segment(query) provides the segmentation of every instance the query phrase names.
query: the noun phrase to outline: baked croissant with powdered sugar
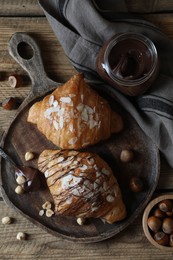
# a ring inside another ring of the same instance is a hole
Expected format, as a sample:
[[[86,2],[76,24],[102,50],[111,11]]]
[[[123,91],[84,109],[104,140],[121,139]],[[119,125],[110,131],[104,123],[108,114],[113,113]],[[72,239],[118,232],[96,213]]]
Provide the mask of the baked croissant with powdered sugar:
[[[66,216],[73,216],[77,218],[100,218],[111,224],[117,221],[123,220],[126,216],[126,208],[123,201],[119,185],[111,169],[105,161],[96,154],[87,152],[80,152],[72,150],[44,150],[40,155],[38,161],[38,168],[44,175],[46,179],[48,187],[53,198],[55,206],[55,213]]]
[[[78,149],[95,144],[102,140],[109,138],[112,133],[116,133],[121,131],[123,127],[123,121],[121,116],[114,111],[112,111],[108,103],[105,99],[98,95],[98,93],[88,86],[88,85],[84,80],[83,74],[78,74],[73,76],[69,81],[52,92],[52,94],[46,96],[43,100],[32,105],[29,111],[27,121],[36,124],[38,128],[47,138],[49,140],[62,149]]]

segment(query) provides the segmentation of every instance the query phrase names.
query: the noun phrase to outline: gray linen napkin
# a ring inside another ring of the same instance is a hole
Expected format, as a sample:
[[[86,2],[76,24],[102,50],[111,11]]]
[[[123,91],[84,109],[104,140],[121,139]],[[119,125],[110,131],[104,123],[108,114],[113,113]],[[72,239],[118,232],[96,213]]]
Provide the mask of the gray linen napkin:
[[[65,53],[68,57],[76,69],[84,73],[86,78],[91,80],[101,88],[112,88],[108,85],[99,77],[96,71],[96,58],[100,48],[107,40],[117,33],[130,32],[141,33],[145,35],[153,41],[159,53],[160,65],[160,72],[159,76],[150,89],[142,96],[134,98],[130,98],[113,89],[118,101],[135,119],[146,135],[150,137],[157,146],[172,168],[173,166],[173,44],[157,27],[146,21],[140,18],[134,17],[127,13],[107,12],[101,14],[94,4],[94,1],[88,0],[38,0],[44,11],[49,23],[63,48]],[[122,6],[124,11],[125,1],[111,1],[114,5],[113,10]]]

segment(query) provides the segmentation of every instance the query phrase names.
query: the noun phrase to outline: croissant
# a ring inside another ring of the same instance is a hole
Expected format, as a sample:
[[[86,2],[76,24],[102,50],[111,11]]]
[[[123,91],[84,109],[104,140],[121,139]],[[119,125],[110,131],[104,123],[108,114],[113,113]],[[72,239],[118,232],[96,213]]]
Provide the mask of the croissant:
[[[117,181],[111,169],[105,161],[95,153],[82,152],[71,150],[44,150],[40,155],[38,161],[38,168],[44,175],[46,179],[48,187],[53,198],[55,206],[55,213],[61,215],[79,217],[84,219],[89,218],[100,218],[111,224],[117,221],[123,220],[126,216],[126,208],[122,198],[121,191]]]
[[[95,144],[110,137],[111,133],[116,133],[122,130],[123,126],[123,121],[121,116],[117,112],[112,111],[107,101],[96,93],[97,92],[90,88],[84,80],[83,74],[80,73],[75,75],[66,83],[56,89],[53,93],[48,95],[43,100],[33,104],[29,111],[27,121],[36,124],[38,128],[47,138],[49,140],[62,149],[79,149],[86,146]]]

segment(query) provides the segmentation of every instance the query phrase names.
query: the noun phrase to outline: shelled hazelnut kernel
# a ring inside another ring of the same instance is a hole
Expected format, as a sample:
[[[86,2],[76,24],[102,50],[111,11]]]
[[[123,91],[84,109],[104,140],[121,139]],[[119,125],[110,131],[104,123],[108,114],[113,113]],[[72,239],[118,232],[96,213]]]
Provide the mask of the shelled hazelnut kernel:
[[[133,151],[129,150],[125,149],[127,150],[122,150],[120,156],[120,160],[123,162],[130,162],[134,159],[134,155]]]
[[[42,206],[43,209],[51,209],[52,206],[50,201],[46,201]]]
[[[24,176],[19,176],[21,175],[17,176],[16,180],[17,184],[21,185],[25,183],[26,181],[26,177]]]
[[[39,216],[43,216],[45,212],[44,211],[42,208],[39,212]]]
[[[42,206],[42,208],[39,212],[39,216],[41,216],[45,215],[47,217],[52,217],[55,213],[53,209],[52,211],[52,205],[50,201],[46,201]]]
[[[17,240],[26,240],[26,234],[23,232],[18,232],[17,237],[16,235]]]
[[[80,217],[76,219],[78,220],[77,221],[78,225],[83,225],[85,223],[85,219]]]
[[[19,195],[24,193],[24,188],[23,190],[22,186],[18,185],[15,189],[15,193],[19,194]]]
[[[7,225],[12,223],[12,219],[10,217],[6,216],[7,217],[3,217],[2,220],[1,220],[3,225]]]
[[[28,152],[25,153],[25,160],[28,161],[33,159],[34,158],[34,154],[33,153],[28,151]]]
[[[151,213],[148,218],[147,223],[150,233],[154,240],[160,245],[170,247],[168,246],[173,247],[173,200],[169,199],[166,199],[161,201],[156,205],[155,205],[151,212]]]
[[[45,214],[46,214],[47,217],[52,217],[54,215],[54,211],[50,209],[47,209]]]

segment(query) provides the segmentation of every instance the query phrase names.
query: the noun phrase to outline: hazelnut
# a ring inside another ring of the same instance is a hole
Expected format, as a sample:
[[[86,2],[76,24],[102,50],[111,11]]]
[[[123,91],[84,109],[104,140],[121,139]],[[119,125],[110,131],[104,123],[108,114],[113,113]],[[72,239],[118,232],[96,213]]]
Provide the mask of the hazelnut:
[[[129,150],[122,150],[120,156],[120,160],[123,162],[131,162],[133,160],[134,156],[134,155],[133,151]]]
[[[19,240],[26,240],[26,234],[22,232],[18,232],[17,236],[15,237]]]
[[[172,248],[173,246],[173,234],[171,234],[169,238],[169,244]]]
[[[39,216],[43,216],[44,214],[44,210],[43,209],[39,211]]]
[[[164,233],[169,234],[173,233],[173,219],[168,217],[166,217],[163,221],[162,225],[162,229]]]
[[[173,209],[173,203],[170,199],[166,199],[162,201],[161,201],[158,206],[160,210],[164,212],[169,212],[167,211],[171,212]]]
[[[163,218],[166,217],[166,214],[158,208],[156,208],[153,214],[155,216],[159,218]]]
[[[168,212],[170,211],[166,212],[166,215],[169,217],[173,217],[173,212]]]
[[[16,181],[19,185],[23,185],[26,181],[26,177],[24,176],[19,176],[21,175],[17,176]]]
[[[147,223],[150,229],[154,232],[158,232],[162,225],[162,223],[161,219],[155,216],[150,216],[148,219]]]
[[[169,241],[169,239],[168,235],[161,231],[154,234],[154,239],[159,245],[163,245],[164,246],[168,245]]]
[[[8,98],[2,101],[2,105],[1,103],[3,109],[8,110],[16,109],[18,107],[18,103],[16,98],[12,97]]]
[[[23,190],[22,186],[18,185],[15,189],[15,192],[18,194],[23,194],[24,192],[24,188]]]
[[[31,152],[26,152],[25,156],[25,160],[28,161],[33,159],[34,158],[34,154]]]
[[[54,211],[50,209],[47,209],[46,212],[46,216],[48,217],[52,217],[53,214],[54,216]]]
[[[78,225],[83,225],[85,221],[85,219],[80,217],[76,219],[78,220],[77,221]]]
[[[8,81],[10,86],[14,88],[17,88],[22,86],[23,82],[22,77],[19,75],[11,75],[10,77],[9,75]]]
[[[130,180],[129,187],[130,185],[130,188],[132,191],[138,193],[136,192],[141,192],[143,190],[144,186],[142,181],[141,178],[137,177],[132,177]]]
[[[7,217],[3,217],[2,220],[2,224],[6,225],[7,224],[11,224],[12,220],[10,217],[6,216]]]
[[[48,201],[46,201],[42,206],[43,209],[51,209],[51,203]]]

